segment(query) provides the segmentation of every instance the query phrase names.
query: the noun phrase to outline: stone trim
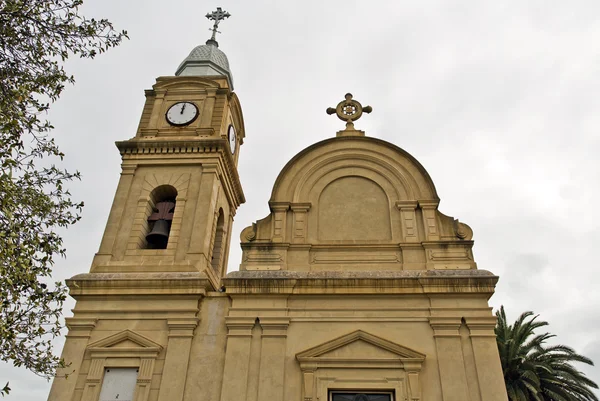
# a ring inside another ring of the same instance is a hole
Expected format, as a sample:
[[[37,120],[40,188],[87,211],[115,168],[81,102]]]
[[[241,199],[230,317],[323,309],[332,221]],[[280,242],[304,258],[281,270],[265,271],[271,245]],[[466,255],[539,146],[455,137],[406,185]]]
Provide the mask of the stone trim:
[[[287,330],[290,323],[290,317],[259,317],[259,323],[262,329],[262,337],[278,337],[283,338],[287,337]]]
[[[159,272],[155,273],[87,273],[77,275],[66,281],[70,295],[76,299],[80,296],[89,295],[141,295],[145,294],[158,295],[185,295],[204,296],[208,292],[213,290],[211,282],[205,274],[197,272],[182,272],[176,273]]]
[[[470,333],[470,337],[496,337],[494,329],[495,329],[497,320],[495,316],[491,316],[489,317],[465,317],[465,323],[468,328]]]
[[[252,337],[252,330],[256,322],[256,317],[232,317],[230,316],[225,319],[225,323],[228,329],[227,337]]]
[[[228,140],[224,138],[209,138],[204,137],[194,140],[178,140],[174,139],[164,140],[156,140],[147,139],[140,141],[135,139],[126,141],[117,141],[116,145],[120,152],[123,160],[131,159],[135,158],[137,164],[143,164],[143,156],[150,157],[157,155],[164,157],[171,155],[213,153],[218,153],[223,161],[225,169],[231,179],[234,198],[236,203],[236,207],[245,202],[245,198],[233,156],[231,154],[228,149]]]
[[[167,322],[168,327],[169,331],[168,337],[193,337],[195,329],[199,323],[200,319],[196,318],[169,318]]]
[[[156,359],[163,348],[161,345],[141,335],[129,330],[125,330],[121,332],[90,344],[87,348],[91,359],[91,364],[85,382],[81,401],[97,401],[99,396],[105,368],[116,367],[125,367],[138,368],[138,377],[136,382],[135,401],[147,401],[150,393],[150,387]],[[140,347],[114,347],[112,346],[126,340],[136,343]]]
[[[356,388],[356,383],[334,376],[334,372],[338,369],[375,369],[382,372],[382,380],[368,381],[361,381],[360,386],[372,389],[389,389],[390,383],[397,394],[398,399],[403,399],[405,394],[403,390],[405,379],[408,383],[407,394],[411,401],[420,400],[421,394],[419,375],[426,355],[363,331],[358,330],[296,354],[296,358],[299,363],[302,374],[303,392],[303,401],[309,401],[326,399],[328,390],[332,384],[337,388]],[[361,340],[388,351],[397,355],[397,358],[372,359],[368,358],[340,358],[321,356],[358,340]],[[398,370],[403,370],[406,376],[399,374]],[[393,379],[394,371],[397,378]],[[400,377],[404,376],[404,380]]]
[[[430,325],[434,331],[434,337],[460,337],[459,331],[462,322],[460,317],[430,317],[429,320]]]
[[[228,274],[223,280],[229,294],[386,294],[446,294],[450,293],[473,294],[493,294],[498,277],[489,272],[482,270],[415,271],[355,272],[305,272],[271,271],[239,271]]]
[[[94,329],[97,323],[98,319],[92,318],[83,318],[69,317],[64,320],[69,331],[65,337],[74,338],[89,338],[93,329]]]

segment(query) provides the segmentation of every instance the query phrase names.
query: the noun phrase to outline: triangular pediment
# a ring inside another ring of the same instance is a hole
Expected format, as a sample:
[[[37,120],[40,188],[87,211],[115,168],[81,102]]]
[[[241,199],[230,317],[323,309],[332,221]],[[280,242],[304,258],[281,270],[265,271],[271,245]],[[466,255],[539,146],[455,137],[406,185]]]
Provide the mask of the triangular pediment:
[[[96,351],[105,350],[103,351],[122,349],[133,350],[138,349],[141,351],[158,351],[162,349],[161,345],[141,335],[130,330],[125,330],[95,342],[89,345],[88,348]]]
[[[295,357],[302,362],[314,361],[353,360],[377,360],[422,361],[425,359],[425,355],[416,351],[385,339],[360,330],[353,332],[326,342],[322,344],[299,353]]]

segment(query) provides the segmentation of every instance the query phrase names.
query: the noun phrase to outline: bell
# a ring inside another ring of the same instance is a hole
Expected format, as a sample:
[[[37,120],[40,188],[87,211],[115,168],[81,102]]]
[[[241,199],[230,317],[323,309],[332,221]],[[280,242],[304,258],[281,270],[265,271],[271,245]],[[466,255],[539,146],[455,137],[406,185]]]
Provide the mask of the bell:
[[[149,245],[150,245],[155,249],[165,249],[167,246],[169,235],[169,221],[162,219],[160,219],[155,221],[153,228],[151,232],[147,234],[146,239]]]

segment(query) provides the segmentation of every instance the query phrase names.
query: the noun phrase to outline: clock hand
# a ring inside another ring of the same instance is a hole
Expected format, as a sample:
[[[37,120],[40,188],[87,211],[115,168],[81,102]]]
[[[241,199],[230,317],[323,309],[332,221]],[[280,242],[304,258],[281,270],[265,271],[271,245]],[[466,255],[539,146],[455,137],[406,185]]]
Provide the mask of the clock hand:
[[[184,103],[181,110],[180,114],[183,114],[184,112],[185,106],[186,108],[186,103]]]

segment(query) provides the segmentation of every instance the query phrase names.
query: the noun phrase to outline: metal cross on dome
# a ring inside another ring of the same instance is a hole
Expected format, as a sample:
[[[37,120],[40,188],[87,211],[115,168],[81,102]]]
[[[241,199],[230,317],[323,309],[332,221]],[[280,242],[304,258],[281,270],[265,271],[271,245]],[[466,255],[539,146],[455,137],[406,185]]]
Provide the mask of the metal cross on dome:
[[[206,14],[206,18],[212,21],[215,21],[213,27],[208,30],[212,30],[212,36],[210,40],[215,41],[216,39],[216,33],[220,33],[222,32],[218,31],[218,26],[221,21],[231,16],[231,14],[225,11],[223,11],[221,7],[217,7],[217,10]]]

